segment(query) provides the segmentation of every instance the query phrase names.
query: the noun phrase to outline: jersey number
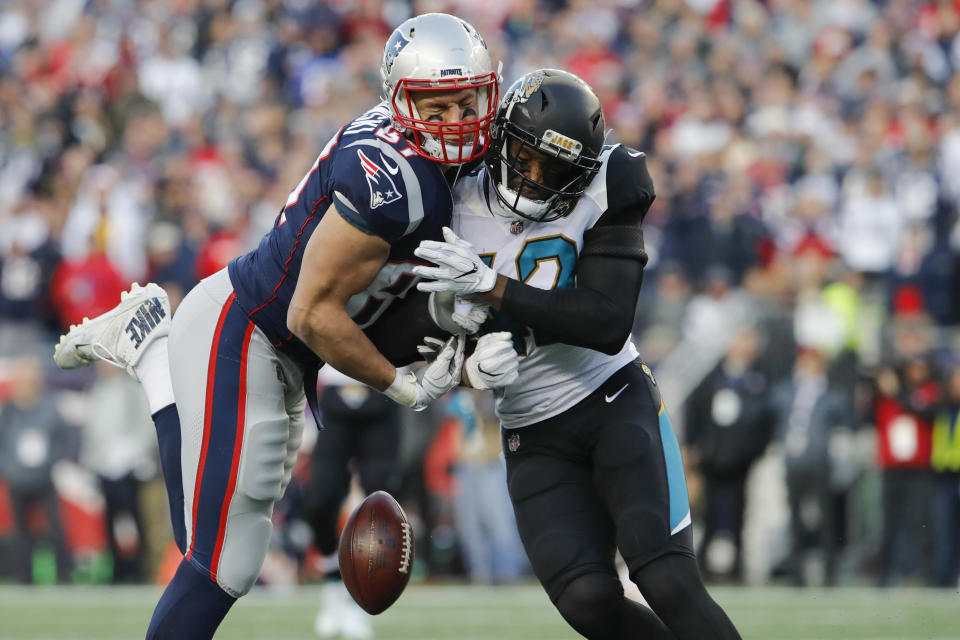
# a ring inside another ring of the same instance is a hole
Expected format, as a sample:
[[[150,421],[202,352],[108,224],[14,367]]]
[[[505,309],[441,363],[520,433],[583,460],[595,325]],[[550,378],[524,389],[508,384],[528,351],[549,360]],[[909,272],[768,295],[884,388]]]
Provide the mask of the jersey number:
[[[552,261],[556,263],[556,274],[551,288],[569,288],[573,286],[578,254],[576,244],[565,236],[557,235],[528,240],[515,259],[517,278],[527,283],[536,273],[542,264]],[[494,313],[485,328],[486,331],[508,331],[513,335],[514,345],[520,355],[526,355],[528,351],[527,337],[533,338],[532,332],[527,328],[498,313]],[[492,268],[496,253],[479,255],[487,266]]]
[[[558,235],[528,240],[517,256],[516,260],[517,276],[522,282],[528,282],[534,275],[543,263],[556,262],[556,274],[551,288],[571,288],[574,283],[574,274],[577,262],[577,248],[574,242],[564,236]]]

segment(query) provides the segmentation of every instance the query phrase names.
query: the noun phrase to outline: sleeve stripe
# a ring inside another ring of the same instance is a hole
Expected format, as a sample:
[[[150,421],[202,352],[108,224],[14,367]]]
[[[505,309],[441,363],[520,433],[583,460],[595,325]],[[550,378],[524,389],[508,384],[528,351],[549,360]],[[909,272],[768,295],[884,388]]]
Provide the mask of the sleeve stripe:
[[[339,191],[334,191],[335,211],[347,222],[364,233],[371,235],[375,235],[374,231],[363,217],[360,216],[353,204]]]

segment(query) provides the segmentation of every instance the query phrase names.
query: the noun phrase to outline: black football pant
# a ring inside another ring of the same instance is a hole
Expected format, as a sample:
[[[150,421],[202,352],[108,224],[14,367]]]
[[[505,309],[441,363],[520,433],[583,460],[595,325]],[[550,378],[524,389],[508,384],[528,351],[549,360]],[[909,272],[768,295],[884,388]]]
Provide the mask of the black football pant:
[[[611,640],[622,638],[702,640],[740,638],[733,625],[704,589],[693,550],[688,501],[679,448],[653,379],[638,362],[622,368],[585,399],[562,414],[530,426],[503,430],[503,448],[507,463],[507,479],[521,538],[535,573],[564,619],[586,638]],[[626,599],[616,573],[614,558],[619,549],[631,574],[653,611]]]
[[[58,496],[52,484],[43,487],[23,489],[12,486],[8,487],[14,522],[14,538],[13,553],[17,579],[26,585],[33,581],[33,556],[36,539],[29,526],[28,519],[31,508],[44,508],[47,521],[46,538],[51,541],[54,549],[58,582],[68,583],[73,566],[72,556],[69,550],[62,521]]]

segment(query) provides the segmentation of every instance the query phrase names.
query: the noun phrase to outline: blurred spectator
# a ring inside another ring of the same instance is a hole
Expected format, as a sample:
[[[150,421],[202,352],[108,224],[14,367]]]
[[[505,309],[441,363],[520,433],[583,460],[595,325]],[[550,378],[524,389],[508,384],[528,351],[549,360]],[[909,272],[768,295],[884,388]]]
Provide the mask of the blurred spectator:
[[[32,583],[33,555],[37,541],[46,540],[53,545],[56,560],[57,577],[60,582],[69,582],[73,564],[62,523],[58,498],[53,482],[52,470],[57,461],[65,457],[70,449],[71,437],[70,430],[57,409],[45,393],[43,366],[38,356],[19,357],[13,364],[14,379],[10,401],[0,407],[0,475],[7,484],[14,516],[15,538],[13,553],[18,579],[23,585]],[[33,511],[41,507],[46,517],[45,535],[37,535]]]
[[[147,551],[146,530],[141,504],[141,490],[144,483],[158,473],[156,438],[145,396],[137,383],[122,370],[104,362],[97,364],[97,377],[90,389],[82,436],[81,463],[98,477],[105,504],[106,535],[113,564],[113,583],[138,583],[146,579],[145,564]]]
[[[684,338],[715,348],[722,348],[743,325],[745,321],[750,321],[754,311],[749,298],[743,290],[734,288],[731,271],[724,266],[717,264],[710,267],[704,275],[703,291],[693,297],[687,307],[682,325]]]
[[[883,535],[878,561],[878,585],[889,586],[895,579],[923,573],[928,569],[930,518],[929,507],[932,488],[931,468],[932,424],[940,397],[940,388],[929,356],[928,329],[920,318],[901,319],[894,341],[894,361],[878,370],[876,381],[878,393],[874,408],[878,443],[878,463],[883,475]]]
[[[793,377],[779,384],[773,392],[772,403],[776,418],[776,442],[782,447],[785,458],[787,491],[790,510],[791,550],[788,568],[793,582],[800,586],[808,583],[808,550],[815,549],[821,554],[822,580],[827,585],[835,584],[837,573],[838,529],[830,488],[831,472],[835,463],[831,457],[832,441],[841,430],[850,426],[852,418],[843,394],[832,388],[827,377],[829,360],[825,353],[815,348],[801,347],[795,363]]]
[[[517,581],[523,574],[526,563],[506,485],[506,469],[500,453],[500,433],[499,422],[493,412],[493,399],[490,393],[463,389],[456,392],[450,398],[450,411],[459,418],[462,428],[461,444],[455,474],[457,486],[456,507],[456,524],[465,556],[467,574],[472,582],[483,584],[503,584]]]
[[[64,257],[72,261],[81,261],[93,254],[104,254],[124,281],[134,281],[142,277],[146,270],[144,245],[144,236],[148,219],[145,195],[146,185],[122,173],[112,165],[98,165],[91,168],[84,176],[72,207],[66,220],[62,244]]]
[[[66,259],[60,263],[53,276],[50,295],[57,309],[61,328],[80,323],[84,317],[94,317],[114,307],[122,291],[126,289],[125,281],[117,272],[107,257],[102,254],[94,254],[76,261]]]
[[[200,63],[188,53],[193,44],[195,30],[184,23],[175,23],[168,26],[158,25],[156,47],[152,54],[145,56],[139,66],[139,84],[144,95],[159,104],[165,120],[174,129],[183,127],[194,112],[199,109],[209,87],[204,86]]]
[[[932,585],[943,587],[955,587],[960,571],[960,367],[955,367],[946,379],[943,403],[934,421],[933,430],[931,465],[936,476],[936,486],[933,496],[932,529],[933,539]]]
[[[755,460],[760,457],[770,440],[772,420],[769,410],[769,384],[766,376],[756,368],[760,337],[754,328],[746,328],[736,334],[722,361],[704,379],[687,400],[685,422],[689,469],[702,475],[705,501],[703,534],[697,554],[705,575],[738,580],[742,578],[741,552],[746,478]]]
[[[48,195],[43,193],[41,185],[34,185],[22,204],[23,208],[5,220],[0,216],[0,355],[10,353],[39,338],[42,330],[57,327],[57,320],[49,296],[51,279],[61,255],[51,240],[49,225],[50,209],[53,205]],[[13,327],[20,329],[15,334]]]
[[[660,265],[656,272],[656,290],[651,292],[652,287],[642,288],[632,335],[638,342],[638,351],[643,354],[645,360],[655,365],[679,343],[682,337],[682,323],[691,295],[690,285],[679,265],[669,263]]]
[[[858,177],[851,178],[845,186],[847,193],[846,204],[840,215],[840,225],[839,250],[849,268],[871,274],[883,274],[893,267],[903,228],[903,220],[895,201],[888,191],[883,181],[882,175],[878,169],[869,169],[862,179]]]

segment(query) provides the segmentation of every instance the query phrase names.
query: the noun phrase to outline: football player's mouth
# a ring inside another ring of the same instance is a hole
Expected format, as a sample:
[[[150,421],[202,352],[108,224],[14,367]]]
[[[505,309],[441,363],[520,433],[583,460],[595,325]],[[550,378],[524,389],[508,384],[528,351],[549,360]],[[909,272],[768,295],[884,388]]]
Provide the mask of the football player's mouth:
[[[516,192],[518,191],[521,196],[530,200],[543,201],[547,199],[548,195],[545,191],[527,183],[520,185],[516,181],[510,185],[511,189]]]

